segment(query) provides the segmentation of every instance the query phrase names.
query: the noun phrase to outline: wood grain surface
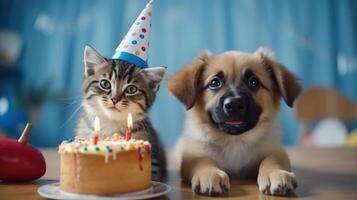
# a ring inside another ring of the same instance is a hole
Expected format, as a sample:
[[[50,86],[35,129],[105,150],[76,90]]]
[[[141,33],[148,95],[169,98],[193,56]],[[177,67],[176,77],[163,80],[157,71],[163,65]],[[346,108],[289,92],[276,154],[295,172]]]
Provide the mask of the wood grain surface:
[[[227,195],[216,199],[254,199],[262,200],[269,199],[280,200],[287,199],[291,200],[298,199],[321,199],[326,200],[333,199],[340,200],[357,199],[357,148],[331,148],[323,149],[301,148],[288,149],[288,153],[291,159],[293,170],[297,176],[299,185],[294,195],[287,197],[278,197],[268,196],[260,194],[255,180],[231,180],[231,192]],[[44,200],[37,193],[37,188],[42,185],[53,182],[58,181],[60,164],[57,152],[53,149],[43,149],[42,151],[46,159],[47,167],[47,172],[41,179],[30,183],[0,183],[0,200],[13,200],[17,199],[36,200]],[[191,191],[190,185],[181,182],[176,171],[170,171],[167,183],[174,188],[167,196],[160,197],[159,199],[215,199],[194,194]]]

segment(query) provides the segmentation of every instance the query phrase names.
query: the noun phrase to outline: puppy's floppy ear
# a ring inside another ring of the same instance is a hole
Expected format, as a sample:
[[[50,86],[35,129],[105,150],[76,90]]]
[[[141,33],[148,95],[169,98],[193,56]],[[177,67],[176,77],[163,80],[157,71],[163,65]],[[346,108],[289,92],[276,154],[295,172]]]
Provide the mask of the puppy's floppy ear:
[[[271,74],[271,76],[276,85],[279,92],[282,97],[287,105],[290,107],[292,107],[295,100],[297,98],[301,91],[301,87],[296,76],[288,70],[280,63],[274,60],[273,57],[272,52],[264,48],[259,48],[255,53],[256,55],[260,57],[264,65]]]
[[[199,91],[200,77],[206,64],[205,60],[199,59],[187,65],[182,69],[171,77],[168,83],[167,87],[171,94],[172,94],[182,103],[186,106],[186,110],[188,110],[193,107],[195,103],[198,91]]]

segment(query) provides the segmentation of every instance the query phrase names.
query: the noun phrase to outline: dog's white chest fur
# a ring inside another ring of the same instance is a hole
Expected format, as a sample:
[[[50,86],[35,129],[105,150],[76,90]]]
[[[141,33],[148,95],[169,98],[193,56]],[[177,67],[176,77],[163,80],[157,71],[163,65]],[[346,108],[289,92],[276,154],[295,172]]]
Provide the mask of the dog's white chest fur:
[[[277,123],[273,126],[263,126],[257,127],[241,135],[221,135],[216,138],[212,137],[213,134],[206,133],[210,131],[207,127],[187,120],[185,126],[184,133],[182,137],[175,148],[175,154],[177,155],[188,154],[200,156],[206,156],[212,158],[221,169],[233,174],[238,173],[243,169],[253,166],[254,167],[258,166],[262,158],[272,152],[281,150],[280,139],[280,133],[279,129],[276,125]]]
[[[254,162],[261,158],[261,154],[259,151],[257,152],[255,148],[250,145],[246,144],[239,139],[233,138],[224,141],[216,150],[211,152],[211,154],[214,158],[217,163],[217,165],[223,169],[228,171],[229,172],[237,172],[239,171],[246,166],[250,165]]]

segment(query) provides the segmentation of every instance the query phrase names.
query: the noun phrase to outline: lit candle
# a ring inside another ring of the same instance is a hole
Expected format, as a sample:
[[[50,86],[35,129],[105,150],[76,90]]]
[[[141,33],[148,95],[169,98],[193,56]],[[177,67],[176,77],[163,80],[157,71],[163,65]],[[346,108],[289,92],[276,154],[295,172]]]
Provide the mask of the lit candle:
[[[128,129],[125,134],[125,138],[127,141],[131,139],[132,133],[133,124],[132,115],[130,111],[129,113],[127,122],[128,126]]]
[[[93,143],[96,145],[99,139],[100,125],[100,121],[98,117],[96,115],[94,122],[94,132]]]

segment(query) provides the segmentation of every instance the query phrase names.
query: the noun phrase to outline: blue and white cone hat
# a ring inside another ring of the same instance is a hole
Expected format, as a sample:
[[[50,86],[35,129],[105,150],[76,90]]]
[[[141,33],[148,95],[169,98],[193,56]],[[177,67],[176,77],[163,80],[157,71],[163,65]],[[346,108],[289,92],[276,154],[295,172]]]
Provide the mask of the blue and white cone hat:
[[[133,24],[124,38],[120,43],[116,49],[114,54],[112,58],[115,59],[119,59],[127,61],[136,65],[141,68],[145,68],[148,67],[147,60],[148,62],[148,53],[149,43],[151,24],[153,1],[154,0],[150,0],[149,2],[140,14],[136,20]]]

